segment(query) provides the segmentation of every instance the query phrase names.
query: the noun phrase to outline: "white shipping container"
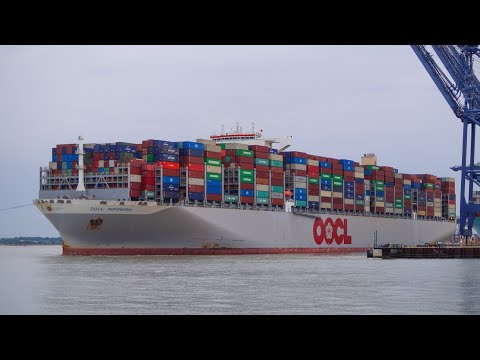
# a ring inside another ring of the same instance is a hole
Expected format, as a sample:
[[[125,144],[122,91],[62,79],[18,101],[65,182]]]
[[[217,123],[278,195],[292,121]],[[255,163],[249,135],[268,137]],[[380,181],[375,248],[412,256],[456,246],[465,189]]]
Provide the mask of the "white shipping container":
[[[309,195],[308,197],[308,201],[310,201],[319,202],[320,198],[319,196]]]
[[[319,166],[319,162],[320,161],[316,160],[307,159],[307,165],[310,166],[314,166],[318,167]]]
[[[385,202],[376,202],[375,201],[374,206],[379,207],[385,207]]]
[[[281,161],[283,162],[283,157],[282,155],[274,154],[269,154],[269,158],[270,160]]]
[[[299,176],[294,176],[294,181],[297,183],[306,183],[307,181],[307,177]]]
[[[411,185],[411,180],[404,179],[403,182],[404,185]]]
[[[355,172],[354,175],[354,177],[360,179],[364,179],[364,173]]]
[[[49,169],[53,170],[57,170],[57,162],[49,162]]]
[[[105,161],[103,160],[99,160],[99,164],[98,167],[105,167]]]
[[[285,167],[286,170],[301,170],[306,171],[307,167],[307,165],[303,164],[286,164]]]
[[[364,168],[360,166],[361,167],[354,167],[354,172],[356,173],[360,173],[364,174]]]
[[[204,186],[205,182],[204,183],[204,179],[194,178],[189,178],[188,180],[188,184],[191,185],[193,185]]]
[[[109,160],[108,163],[110,164],[107,166],[112,168],[115,167],[115,160]]]
[[[219,166],[215,166],[207,165],[206,168],[206,172],[216,173],[221,174],[222,170],[223,169]]]
[[[267,185],[257,184],[256,186],[256,190],[259,191],[269,191],[270,189],[271,188]]]
[[[130,178],[130,182],[141,183],[141,175],[132,175],[131,173]]]
[[[284,197],[284,193],[272,192],[271,194],[271,198],[274,199],[283,199]]]
[[[323,209],[331,209],[331,205],[332,207],[331,203],[328,203],[322,202],[320,206]]]
[[[221,147],[217,145],[205,144],[204,146],[204,150],[210,152],[221,153]]]
[[[354,200],[352,199],[345,199],[344,202],[344,204],[350,205],[354,205]]]
[[[298,188],[306,189],[307,185],[306,183],[298,182],[296,182],[295,187]]]
[[[234,143],[226,143],[225,145],[225,149],[228,150],[232,149],[237,150],[249,150],[248,145],[244,144]]]
[[[332,192],[330,191],[321,191],[320,194],[320,196],[325,197],[330,197],[332,196]]]
[[[339,192],[333,192],[333,198],[343,198],[343,193]]]

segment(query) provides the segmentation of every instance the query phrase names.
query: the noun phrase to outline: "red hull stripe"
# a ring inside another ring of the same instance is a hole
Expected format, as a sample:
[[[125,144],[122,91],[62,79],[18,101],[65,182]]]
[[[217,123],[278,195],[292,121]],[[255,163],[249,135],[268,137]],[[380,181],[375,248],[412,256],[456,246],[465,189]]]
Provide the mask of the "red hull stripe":
[[[63,247],[63,255],[68,256],[99,256],[121,256],[144,255],[242,255],[265,254],[340,254],[356,252],[365,252],[370,248],[355,248],[351,247],[339,248],[329,248],[325,247],[321,248],[246,248],[242,249],[236,248],[223,248],[219,249],[201,248],[75,248]]]

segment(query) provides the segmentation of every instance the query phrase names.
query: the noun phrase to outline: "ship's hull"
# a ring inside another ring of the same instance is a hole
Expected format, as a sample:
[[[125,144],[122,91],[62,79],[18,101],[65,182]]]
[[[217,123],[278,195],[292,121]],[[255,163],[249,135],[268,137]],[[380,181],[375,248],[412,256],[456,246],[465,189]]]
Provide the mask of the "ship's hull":
[[[450,222],[429,221],[367,216],[353,216],[326,214],[301,215],[279,211],[266,211],[177,206],[160,206],[155,203],[146,205],[124,204],[109,201],[108,204],[90,200],[72,200],[69,204],[65,203],[35,202],[38,208],[58,230],[62,238],[64,255],[177,255],[204,254],[269,254],[292,253],[359,252],[364,251],[373,245],[373,234],[377,229],[378,243],[385,243],[412,245],[435,241],[446,241],[454,234],[454,224]]]

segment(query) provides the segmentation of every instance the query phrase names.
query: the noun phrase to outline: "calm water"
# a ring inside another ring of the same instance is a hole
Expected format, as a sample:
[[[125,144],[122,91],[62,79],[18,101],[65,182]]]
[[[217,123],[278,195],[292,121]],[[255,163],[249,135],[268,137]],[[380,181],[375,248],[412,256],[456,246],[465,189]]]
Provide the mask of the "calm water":
[[[389,260],[367,259],[364,254],[346,256],[304,255],[161,257],[61,257],[61,246],[6,247],[0,245],[0,314],[480,314],[480,259],[450,260]]]

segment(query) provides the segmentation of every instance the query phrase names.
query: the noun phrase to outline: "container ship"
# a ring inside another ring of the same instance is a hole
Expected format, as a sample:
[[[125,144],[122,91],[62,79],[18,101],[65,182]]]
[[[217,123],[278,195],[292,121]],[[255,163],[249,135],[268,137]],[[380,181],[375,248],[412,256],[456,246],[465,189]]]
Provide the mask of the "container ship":
[[[235,131],[227,132],[204,139],[177,142],[149,139],[140,144],[121,142],[102,144],[86,144],[80,136],[78,143],[58,145],[52,149],[51,162],[39,171],[39,198],[33,202],[59,232],[62,238],[64,255],[195,255],[228,254],[337,253],[362,252],[373,246],[374,242],[411,245],[450,240],[455,230],[455,184],[453,178],[441,178],[428,174],[407,174],[389,166],[379,166],[375,154],[364,154],[359,162],[347,159],[339,159],[287,150],[293,143],[292,137],[266,138],[262,132],[243,132],[237,127]]]

